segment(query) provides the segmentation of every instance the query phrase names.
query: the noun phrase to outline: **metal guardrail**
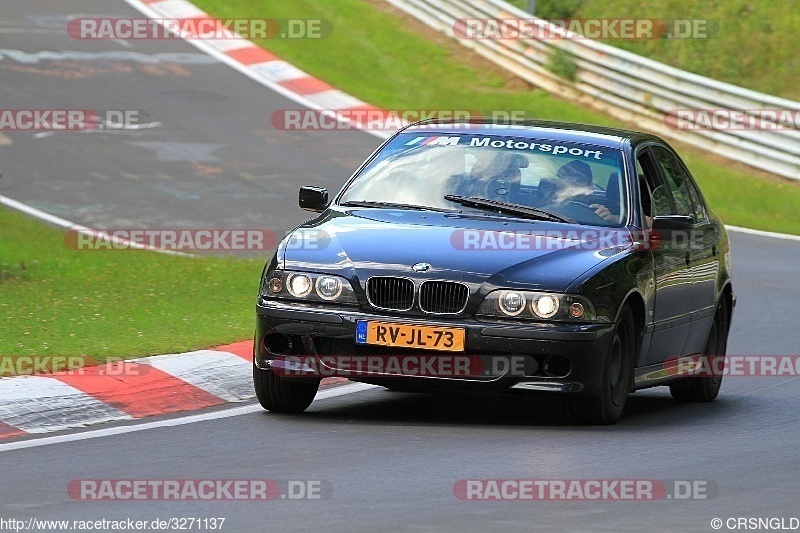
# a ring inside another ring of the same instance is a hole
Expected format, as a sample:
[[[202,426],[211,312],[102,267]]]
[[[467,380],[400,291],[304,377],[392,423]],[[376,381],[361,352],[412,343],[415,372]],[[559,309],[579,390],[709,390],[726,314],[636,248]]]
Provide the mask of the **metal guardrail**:
[[[534,85],[572,100],[589,104],[625,121],[634,122],[642,129],[647,129],[665,137],[692,144],[702,149],[760,169],[794,179],[800,179],[800,131],[792,128],[774,129],[676,129],[667,126],[669,115],[677,110],[725,110],[755,116],[759,111],[786,110],[800,118],[800,102],[764,94],[694,74],[585,38],[536,39],[524,37],[512,39],[459,39],[462,44]],[[544,34],[574,36],[501,0],[386,0],[391,4],[436,29],[456,38],[455,24],[462,19],[523,19],[539,26]],[[568,82],[547,69],[548,58],[556,50],[566,51],[574,57],[577,67],[576,82]]]

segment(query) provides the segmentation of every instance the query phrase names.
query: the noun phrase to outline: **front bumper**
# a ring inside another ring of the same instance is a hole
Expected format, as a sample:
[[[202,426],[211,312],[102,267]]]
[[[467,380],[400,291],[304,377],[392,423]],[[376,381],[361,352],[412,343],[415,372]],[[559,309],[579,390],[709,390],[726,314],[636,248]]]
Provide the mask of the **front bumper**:
[[[598,395],[603,361],[608,352],[613,331],[613,324],[575,324],[509,323],[460,317],[430,316],[408,316],[337,306],[321,307],[295,302],[260,299],[258,303],[254,355],[254,364],[259,368],[283,372],[286,378],[299,380],[335,376],[397,388],[435,391],[500,392],[523,390],[531,392]],[[355,343],[356,323],[361,320],[375,320],[405,324],[465,328],[465,351],[460,353],[366,345]],[[441,369],[454,367],[417,364],[426,358],[428,362],[454,358],[466,363],[467,372],[423,372],[425,368]],[[370,365],[377,358],[385,362],[392,358],[395,365]],[[408,364],[411,357],[416,364]]]

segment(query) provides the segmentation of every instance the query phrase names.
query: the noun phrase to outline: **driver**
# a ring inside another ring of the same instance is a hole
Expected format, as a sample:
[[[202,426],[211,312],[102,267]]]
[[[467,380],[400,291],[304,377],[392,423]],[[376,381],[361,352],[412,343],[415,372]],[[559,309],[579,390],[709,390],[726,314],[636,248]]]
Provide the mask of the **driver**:
[[[556,174],[562,181],[561,201],[571,200],[581,202],[592,194],[594,190],[593,181],[593,176],[591,168],[586,162],[578,160],[573,160],[560,167]],[[616,222],[620,215],[612,213],[610,209],[602,204],[596,203],[588,204],[590,208],[594,209],[595,214],[604,220]]]

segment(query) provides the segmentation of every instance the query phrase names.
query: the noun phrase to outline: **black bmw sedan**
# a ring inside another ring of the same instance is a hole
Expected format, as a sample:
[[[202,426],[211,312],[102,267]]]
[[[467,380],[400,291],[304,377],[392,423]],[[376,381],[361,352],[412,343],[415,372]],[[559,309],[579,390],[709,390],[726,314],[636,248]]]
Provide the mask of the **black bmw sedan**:
[[[328,190],[309,186],[300,188],[299,207],[319,214],[294,230],[282,241],[263,271],[258,300],[254,352],[254,387],[262,407],[275,412],[301,412],[312,403],[322,377],[337,376],[396,389],[469,394],[537,394],[563,397],[574,422],[604,424],[616,422],[623,412],[628,394],[639,388],[667,385],[677,401],[711,401],[718,395],[734,299],[729,243],[723,223],[708,207],[691,174],[675,151],[663,139],[644,133],[584,125],[548,122],[511,123],[431,121],[404,127],[379,147],[330,200]]]

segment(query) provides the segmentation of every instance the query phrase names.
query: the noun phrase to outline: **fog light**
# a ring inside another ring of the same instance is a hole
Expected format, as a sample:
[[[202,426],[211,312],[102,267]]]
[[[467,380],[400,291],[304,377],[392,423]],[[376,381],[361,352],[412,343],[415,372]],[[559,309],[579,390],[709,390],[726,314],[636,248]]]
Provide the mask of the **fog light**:
[[[515,316],[519,314],[524,310],[526,302],[525,296],[521,293],[512,291],[501,293],[498,303],[500,310],[505,314],[511,316]]]
[[[558,309],[558,299],[552,295],[544,295],[537,298],[532,304],[532,311],[538,316],[542,318],[549,318],[555,315]]]
[[[579,318],[583,316],[584,312],[584,308],[582,304],[575,302],[577,303],[572,303],[570,307],[570,314],[572,317]]]
[[[308,276],[300,274],[294,274],[289,277],[288,282],[288,291],[294,296],[300,298],[309,294],[312,288],[311,280]]]

